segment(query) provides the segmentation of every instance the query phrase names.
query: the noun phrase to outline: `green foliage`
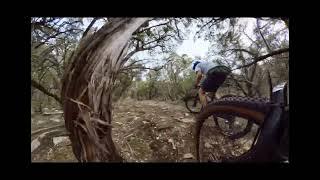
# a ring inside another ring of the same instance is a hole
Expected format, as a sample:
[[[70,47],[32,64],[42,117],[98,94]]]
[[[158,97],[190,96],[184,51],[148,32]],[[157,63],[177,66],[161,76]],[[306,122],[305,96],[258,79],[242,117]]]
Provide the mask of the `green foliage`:
[[[186,55],[180,56],[172,52],[169,57],[170,62],[165,65],[164,68],[158,71],[149,71],[146,75],[146,81],[135,81],[131,89],[132,92],[131,95],[132,98],[136,98],[140,100],[145,99],[171,100],[173,101],[181,99],[186,93],[193,85],[195,80],[195,75],[189,67],[192,59]]]
[[[82,18],[35,18],[31,18],[31,78],[45,88],[49,92],[60,96],[61,80],[65,68],[72,52],[75,48],[82,31],[80,27],[82,22]],[[56,104],[55,100],[38,90],[33,90],[32,101],[36,109],[41,109],[43,103],[48,106]]]

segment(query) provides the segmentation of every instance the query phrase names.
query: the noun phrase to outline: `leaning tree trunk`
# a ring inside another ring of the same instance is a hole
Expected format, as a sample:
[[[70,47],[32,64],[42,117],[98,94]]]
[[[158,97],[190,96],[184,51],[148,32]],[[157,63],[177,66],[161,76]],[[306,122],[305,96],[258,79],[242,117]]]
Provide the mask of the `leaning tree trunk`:
[[[118,153],[112,140],[111,129],[112,112],[111,95],[116,75],[120,67],[125,63],[123,58],[126,54],[129,40],[132,34],[144,23],[149,19],[147,18],[115,18],[106,24],[98,31],[92,35],[84,37],[81,41],[76,51],[72,56],[71,63],[66,71],[63,79],[61,95],[63,99],[63,103],[65,123],[67,129],[70,133],[70,139],[72,143],[72,149],[77,159],[81,162],[93,162],[122,161],[121,157]]]

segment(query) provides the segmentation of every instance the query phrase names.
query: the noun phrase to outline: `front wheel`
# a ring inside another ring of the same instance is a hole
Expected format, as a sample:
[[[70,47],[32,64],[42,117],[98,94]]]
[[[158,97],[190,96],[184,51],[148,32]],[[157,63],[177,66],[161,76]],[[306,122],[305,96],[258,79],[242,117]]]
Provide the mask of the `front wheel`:
[[[243,137],[248,134],[251,130],[254,124],[252,120],[247,120],[236,118],[235,116],[228,114],[225,114],[221,115],[219,117],[214,115],[212,116],[214,120],[215,124],[215,125],[220,132],[222,134],[227,137],[231,140],[235,140]],[[234,98],[238,97],[239,99],[239,96],[231,95],[228,94],[221,97],[220,99],[229,98],[229,100],[232,96]]]
[[[196,114],[200,112],[202,107],[201,103],[200,102],[199,96],[197,95],[193,95],[195,96],[191,96],[184,98],[185,105],[187,109],[188,109],[190,113]]]
[[[195,134],[196,140],[197,153],[197,157],[201,162],[214,161],[218,162],[227,157],[235,157],[240,156],[250,149],[252,144],[254,144],[254,132],[248,137],[244,140],[246,144],[241,146],[238,151],[233,151],[239,144],[235,144],[236,142],[229,141],[222,136],[219,136],[219,133],[215,133],[215,130],[211,124],[214,122],[210,119],[208,123],[204,121],[213,115],[216,116],[231,116],[238,118],[242,118],[247,120],[258,126],[262,124],[266,115],[269,110],[268,102],[265,100],[258,99],[246,97],[226,97],[212,103],[205,107],[201,113],[197,115],[196,119],[197,121]]]
[[[214,120],[216,126],[220,133],[227,137],[231,140],[235,140],[243,137],[249,133],[250,133],[253,126],[254,125],[253,120],[249,120],[241,118],[238,118],[234,116],[227,115],[223,116],[223,115],[219,117],[215,116],[212,116]]]

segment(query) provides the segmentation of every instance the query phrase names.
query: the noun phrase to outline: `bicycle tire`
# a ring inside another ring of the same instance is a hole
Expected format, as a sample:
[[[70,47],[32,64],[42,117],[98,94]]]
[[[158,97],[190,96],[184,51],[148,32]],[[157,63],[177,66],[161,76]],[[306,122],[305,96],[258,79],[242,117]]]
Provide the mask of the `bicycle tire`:
[[[241,138],[248,134],[251,130],[253,126],[254,123],[252,121],[248,120],[245,128],[241,131],[237,133],[229,135],[229,134],[224,133],[224,131],[221,127],[219,123],[217,118],[214,115],[213,118],[216,126],[222,134],[228,137],[229,139],[234,140]],[[216,103],[214,102],[221,104],[221,102],[227,103],[225,102],[230,101],[234,102],[236,98],[237,99],[240,100],[239,97],[241,97],[242,102],[243,101],[242,96],[238,96],[234,95],[227,94],[227,95],[222,96],[221,98],[216,100],[213,102],[211,103]],[[267,102],[266,99],[262,99],[266,102]],[[263,98],[259,98],[259,102],[261,99]]]
[[[269,103],[266,99],[246,97],[234,96],[232,97],[228,97],[222,98],[211,103],[202,110],[196,117],[196,126],[195,131],[196,143],[196,147],[197,159],[200,160],[200,135],[201,129],[205,120],[210,116],[214,114],[223,114],[232,115],[245,118],[249,120],[258,125],[261,125],[263,122],[265,117],[270,109]]]
[[[248,134],[248,133],[252,131],[251,130],[254,124],[252,120],[247,120],[246,126],[245,127],[242,131],[232,134],[225,133],[225,131],[221,127],[217,118],[218,117],[213,116],[214,121],[217,128],[220,132],[221,133],[226,136],[231,140],[235,140],[243,137]]]
[[[183,99],[185,103],[185,105],[189,112],[193,114],[197,114],[201,111],[199,110],[200,111],[195,111],[193,110],[189,107],[189,103],[187,102],[194,101],[196,100],[199,104],[200,102],[200,98],[199,100],[198,96],[189,96],[187,97],[186,97]]]

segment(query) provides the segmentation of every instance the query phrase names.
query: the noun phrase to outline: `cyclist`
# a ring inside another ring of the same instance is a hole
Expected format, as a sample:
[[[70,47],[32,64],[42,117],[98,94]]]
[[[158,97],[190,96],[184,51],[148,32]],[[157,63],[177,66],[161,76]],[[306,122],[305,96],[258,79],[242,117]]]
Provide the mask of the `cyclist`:
[[[225,80],[227,76],[231,73],[231,71],[228,67],[211,62],[206,61],[194,60],[192,63],[192,67],[191,65],[192,70],[196,72],[196,81],[195,86],[196,88],[200,86],[199,91],[199,96],[202,107],[206,106],[208,102],[207,101],[206,92],[212,92],[215,94],[218,89],[222,84]]]

